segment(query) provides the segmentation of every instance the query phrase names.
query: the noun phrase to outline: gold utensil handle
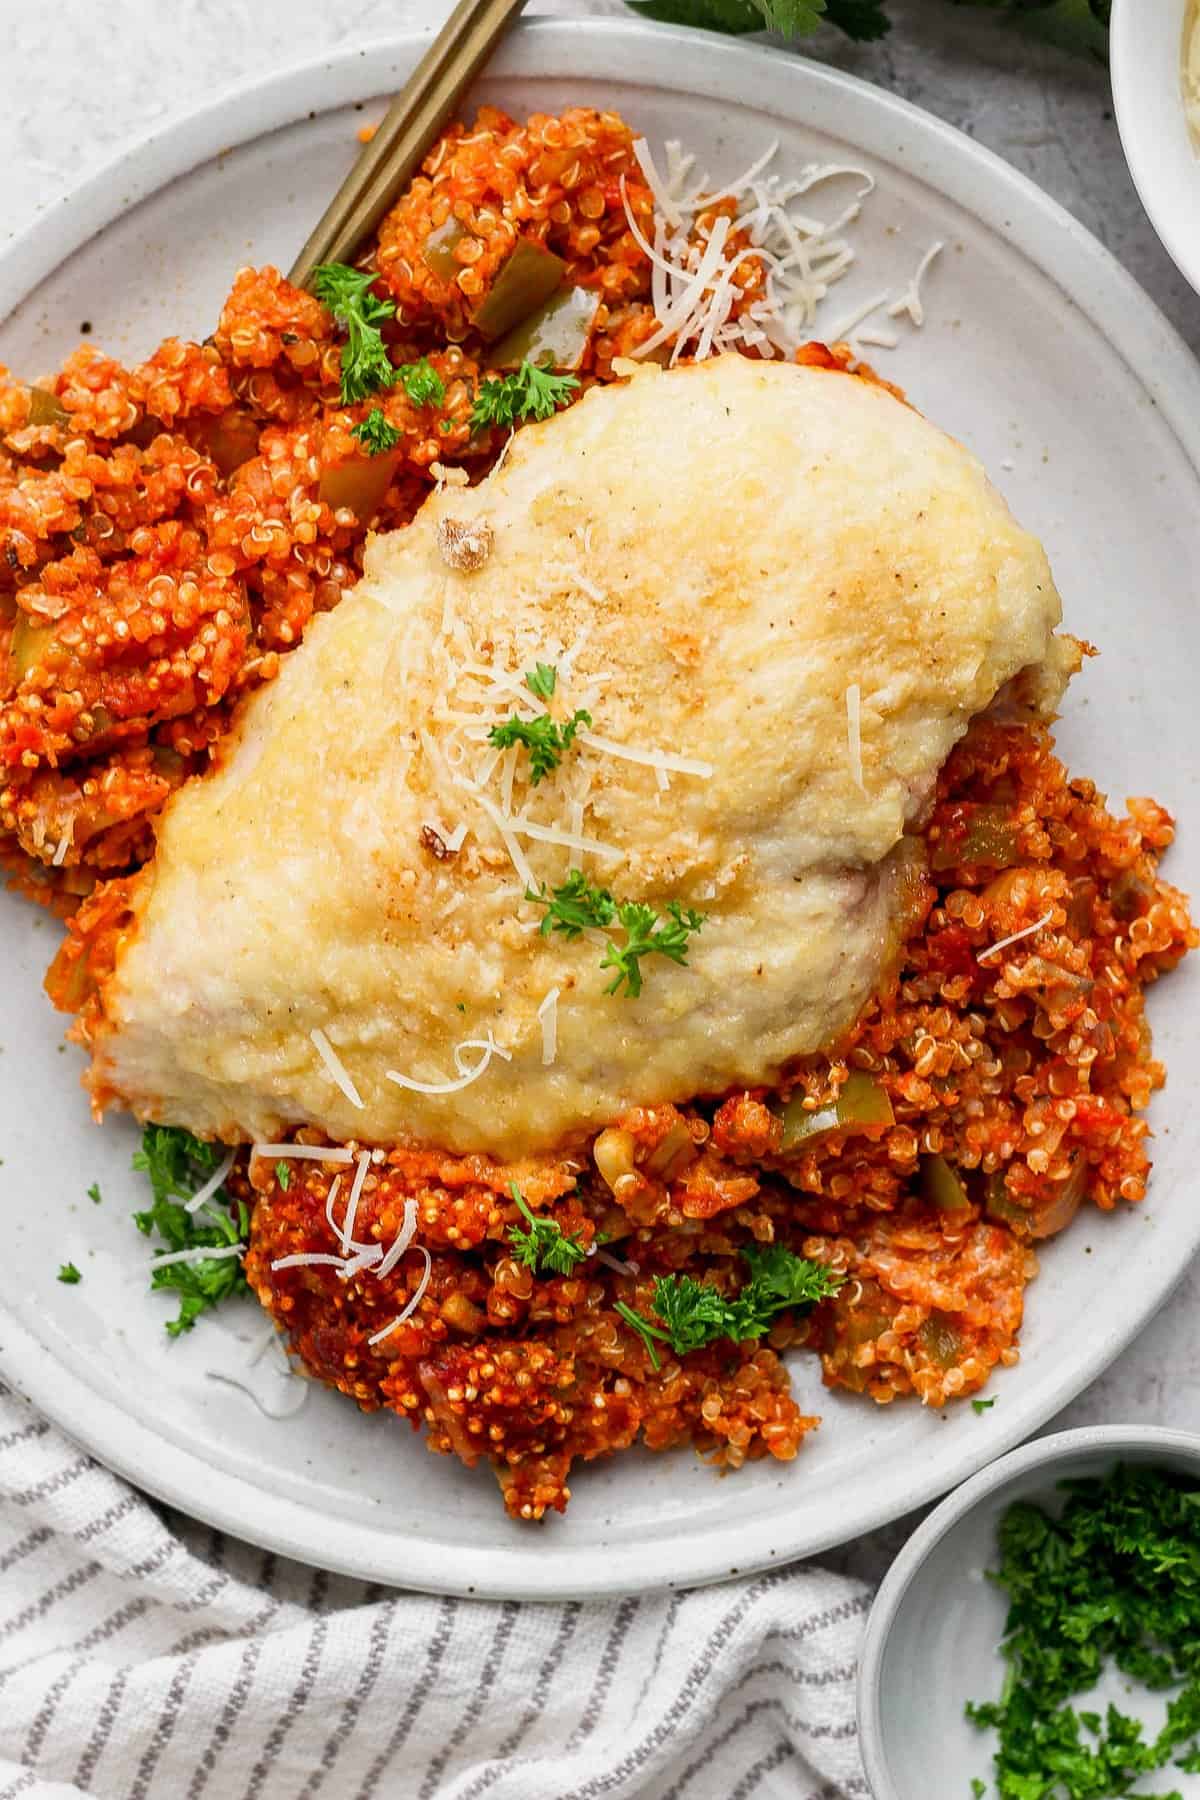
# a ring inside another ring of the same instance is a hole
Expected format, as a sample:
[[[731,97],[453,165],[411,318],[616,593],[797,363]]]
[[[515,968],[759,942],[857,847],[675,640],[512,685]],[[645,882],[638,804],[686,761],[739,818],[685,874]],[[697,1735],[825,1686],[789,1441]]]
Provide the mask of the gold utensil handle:
[[[459,99],[515,16],[522,10],[526,0],[460,0],[401,92],[394,98],[372,140],[363,149],[350,172],[312,232],[290,272],[291,282],[304,286],[317,264],[334,261],[348,262],[379,223],[398,190],[408,181]]]

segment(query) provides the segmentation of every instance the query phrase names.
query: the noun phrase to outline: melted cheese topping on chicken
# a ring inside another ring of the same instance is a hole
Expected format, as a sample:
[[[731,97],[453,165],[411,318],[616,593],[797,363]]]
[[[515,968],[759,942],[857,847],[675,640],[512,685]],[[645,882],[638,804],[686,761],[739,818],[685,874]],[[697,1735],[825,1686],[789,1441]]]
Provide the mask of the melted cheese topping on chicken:
[[[558,419],[523,430],[488,481],[432,495],[412,525],[370,545],[364,579],[334,613],[315,620],[274,684],[247,704],[219,770],[179,792],[167,809],[93,1037],[95,1099],[228,1139],[275,1137],[302,1123],[370,1141],[418,1140],[517,1157],[608,1121],[626,1107],[772,1081],[789,1058],[832,1045],[874,993],[894,952],[904,892],[904,833],[920,816],[943,760],[968,723],[1019,670],[1049,662],[1048,700],[1061,686],[1053,631],[1061,610],[1045,557],[965,450],[883,389],[836,372],[729,357],[591,392]],[[646,956],[640,997],[606,994],[605,948],[621,931],[543,935],[526,887],[559,887],[576,868],[620,899],[695,908],[705,916],[682,965]],[[487,733],[514,713],[527,721],[548,708],[561,726],[581,708],[590,715],[556,768],[535,784],[526,747],[495,748]],[[523,681],[542,662],[558,672],[548,703]]]

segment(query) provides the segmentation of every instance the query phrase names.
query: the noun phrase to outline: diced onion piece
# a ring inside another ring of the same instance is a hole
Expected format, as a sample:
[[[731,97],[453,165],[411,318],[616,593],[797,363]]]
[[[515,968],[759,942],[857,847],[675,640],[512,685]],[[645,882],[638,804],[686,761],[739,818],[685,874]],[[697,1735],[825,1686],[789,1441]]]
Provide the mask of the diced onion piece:
[[[780,1150],[786,1154],[833,1130],[854,1130],[894,1123],[894,1114],[887,1091],[874,1076],[864,1071],[852,1070],[833,1101],[816,1109],[806,1108],[802,1092],[795,1092],[781,1109],[783,1128]]]

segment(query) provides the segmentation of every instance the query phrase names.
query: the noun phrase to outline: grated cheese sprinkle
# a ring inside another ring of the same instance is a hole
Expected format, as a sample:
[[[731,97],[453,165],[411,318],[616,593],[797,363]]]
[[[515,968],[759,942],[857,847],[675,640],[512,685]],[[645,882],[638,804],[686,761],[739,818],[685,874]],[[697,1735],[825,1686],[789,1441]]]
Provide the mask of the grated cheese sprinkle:
[[[1000,954],[1004,950],[1019,941],[1038,932],[1053,921],[1053,907],[1045,915],[1034,923],[998,941],[978,956],[977,961],[981,964]]]
[[[351,1150],[341,1147],[284,1143],[258,1142],[251,1145],[250,1158],[269,1157],[280,1159],[298,1159],[350,1164],[355,1160],[354,1154]]]
[[[422,1298],[428,1285],[431,1273],[432,1261],[429,1252],[422,1246],[416,1246],[425,1259],[424,1271],[416,1288],[400,1314],[381,1330],[367,1340],[369,1345],[374,1345],[387,1337],[410,1317]]]
[[[193,1263],[208,1260],[219,1260],[234,1256],[242,1256],[248,1247],[244,1242],[235,1245],[212,1247],[198,1247],[165,1254],[154,1258],[151,1268],[165,1267],[172,1264]],[[141,1270],[137,1276],[141,1279]]]
[[[429,1095],[453,1094],[461,1091],[483,1075],[496,1055],[510,1062],[512,1053],[497,1045],[489,1028],[485,1039],[467,1039],[455,1046],[453,1056],[458,1075],[458,1079],[440,1079],[434,1082],[424,1082],[395,1071],[386,1071],[386,1078],[404,1088]],[[469,1067],[464,1053],[470,1050],[479,1050],[480,1056],[474,1067]]]
[[[694,157],[683,153],[677,140],[666,141],[666,174],[662,174],[644,138],[633,149],[653,200],[653,231],[649,239],[633,217],[624,184],[621,191],[630,232],[651,264],[651,302],[658,328],[632,354],[641,359],[672,339],[671,363],[685,353],[697,360],[738,347],[766,357],[791,357],[802,343],[817,335],[829,344],[843,339],[894,349],[900,338],[884,326],[869,326],[854,339],[849,335],[885,305],[893,318],[905,313],[917,328],[924,319],[919,283],[942,244],[928,250],[913,278],[898,295],[882,292],[827,329],[817,317],[832,288],[856,265],[856,250],[843,234],[857,220],[876,183],[868,170],[852,164],[808,164],[793,178],[766,172],[779,147],[775,142],[735,180],[716,190],[708,177],[693,179]],[[825,220],[797,207],[797,201],[823,184],[847,176],[862,183],[841,210]],[[758,261],[765,275],[762,296],[744,305],[737,271],[748,261]],[[706,234],[698,222],[701,213],[731,199],[738,209],[732,225],[722,214]]]
[[[417,1203],[415,1199],[407,1198],[404,1204],[401,1228],[392,1244],[380,1262],[376,1271],[377,1276],[382,1278],[391,1272],[409,1247],[415,1235],[418,1216]]]
[[[906,312],[915,327],[920,328],[924,322],[924,309],[920,291],[921,281],[932,263],[944,247],[943,241],[939,240],[931,245],[922,258],[912,278],[900,295],[887,306],[888,316],[897,317]]]
[[[236,1149],[230,1151],[210,1177],[185,1204],[185,1212],[192,1213],[197,1211],[214,1196],[232,1170],[236,1157]]]
[[[331,1078],[353,1106],[360,1110],[365,1110],[365,1104],[344,1065],[338,1057],[323,1030],[315,1028],[309,1032],[310,1038]]]
[[[537,1017],[541,1025],[542,1037],[542,1066],[549,1066],[556,1060],[557,1048],[557,1008],[560,990],[557,986],[548,991],[537,1010]]]

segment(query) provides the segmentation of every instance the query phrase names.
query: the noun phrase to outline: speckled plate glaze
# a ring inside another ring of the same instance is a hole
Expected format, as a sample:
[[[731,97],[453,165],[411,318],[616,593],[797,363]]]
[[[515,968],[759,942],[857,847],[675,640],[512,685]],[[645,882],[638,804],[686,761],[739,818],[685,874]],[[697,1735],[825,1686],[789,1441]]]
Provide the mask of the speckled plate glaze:
[[[761,1463],[725,1480],[689,1454],[632,1455],[577,1471],[569,1514],[532,1531],[506,1522],[490,1476],[432,1456],[389,1416],[364,1417],[338,1396],[314,1390],[296,1417],[268,1421],[249,1397],[209,1376],[234,1367],[263,1325],[250,1304],[169,1343],[160,1302],[145,1295],[146,1246],[131,1227],[133,1131],[119,1120],[94,1128],[76,1083],[79,1061],[39,989],[58,927],[3,895],[0,1147],[6,1250],[0,1265],[0,1359],[7,1377],[101,1459],[158,1495],[240,1536],[334,1569],[438,1591],[545,1598],[693,1584],[825,1549],[933,1499],[1041,1425],[1114,1358],[1162,1303],[1200,1241],[1200,1211],[1193,1198],[1200,1116],[1186,1101],[1198,1068],[1193,1027],[1200,975],[1184,970],[1153,997],[1154,1030],[1173,1077],[1155,1109],[1157,1171],[1147,1206],[1116,1217],[1088,1216],[1047,1252],[1029,1303],[1022,1365],[998,1378],[994,1411],[883,1409],[823,1392],[814,1360],[798,1358],[793,1373],[802,1404],[825,1420],[793,1465]],[[576,102],[617,107],[654,141],[680,136],[716,176],[733,176],[778,137],[781,167],[814,159],[867,162],[880,186],[856,233],[863,261],[840,291],[847,301],[901,284],[933,237],[948,246],[926,285],[927,325],[877,360],[922,409],[972,445],[1051,552],[1072,628],[1104,648],[1076,683],[1059,735],[1070,764],[1118,793],[1156,793],[1185,821],[1167,868],[1176,882],[1200,891],[1195,674],[1200,653],[1192,574],[1200,565],[1200,372],[1158,312],[1104,250],[1049,199],[971,141],[891,96],[792,56],[665,29],[602,22],[528,25],[514,34],[479,91],[517,115]],[[354,128],[402,83],[421,46],[413,37],[278,75],[172,126],[82,185],[0,255],[0,358],[30,374],[51,370],[89,319],[94,341],[136,358],[169,331],[206,334],[239,263],[289,260],[355,153]],[[54,1271],[68,1257],[84,1271],[79,1287],[59,1286]],[[97,1208],[84,1195],[97,1178],[105,1199]]]

